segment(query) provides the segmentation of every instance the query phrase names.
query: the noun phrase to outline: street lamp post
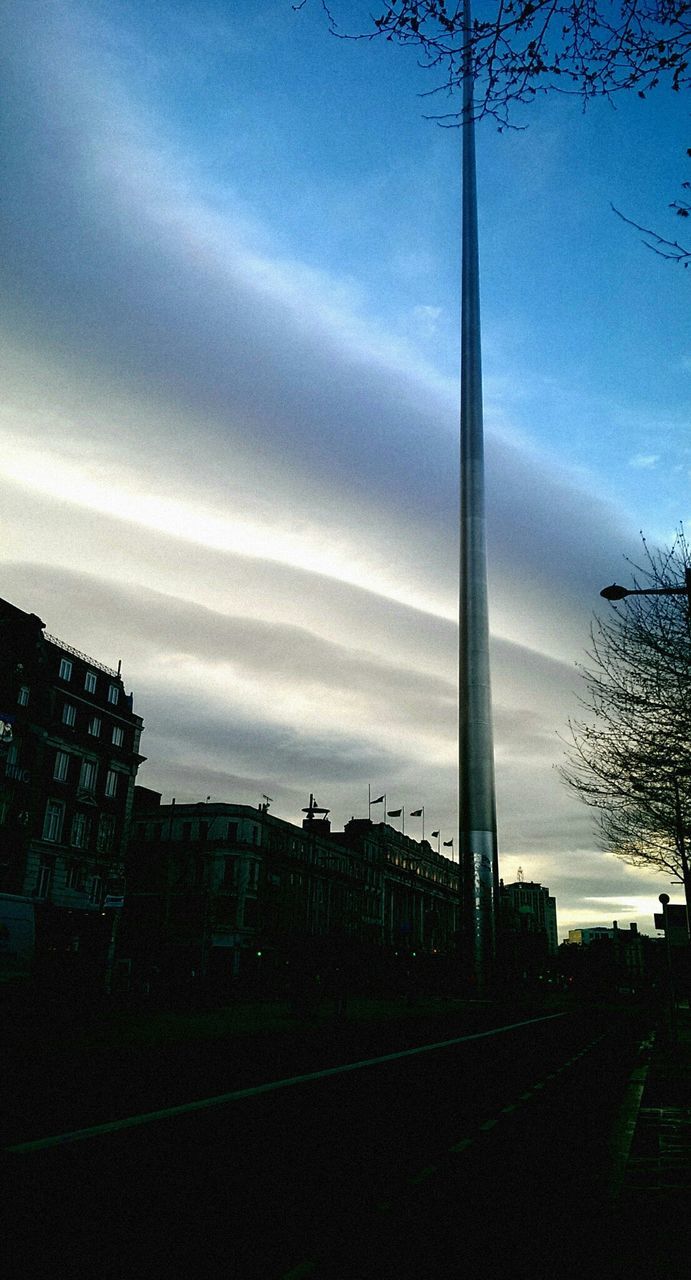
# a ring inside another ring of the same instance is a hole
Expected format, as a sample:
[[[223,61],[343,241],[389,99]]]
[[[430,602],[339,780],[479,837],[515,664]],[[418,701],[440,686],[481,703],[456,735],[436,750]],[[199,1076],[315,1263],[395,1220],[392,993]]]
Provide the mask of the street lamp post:
[[[611,602],[615,602],[631,595],[686,595],[689,603],[689,609],[691,613],[691,567],[685,565],[685,585],[669,586],[658,588],[626,588],[615,583],[600,590],[600,596]]]
[[[663,910],[663,919],[667,964],[669,1011],[669,1025],[670,1039],[676,1042],[676,997],[671,947],[669,913],[669,894],[661,893],[658,898]]]

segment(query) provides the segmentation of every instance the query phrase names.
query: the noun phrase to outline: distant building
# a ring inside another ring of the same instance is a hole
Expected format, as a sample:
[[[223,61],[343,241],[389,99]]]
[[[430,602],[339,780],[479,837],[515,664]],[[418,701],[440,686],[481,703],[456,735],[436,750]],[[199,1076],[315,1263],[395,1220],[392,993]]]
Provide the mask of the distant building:
[[[609,967],[619,980],[636,984],[651,966],[648,957],[651,949],[646,947],[652,940],[641,935],[635,922],[631,922],[628,929],[620,929],[616,920],[611,927],[596,926],[569,930],[565,946],[585,948],[594,957],[593,966],[597,961],[602,969]]]
[[[612,941],[614,937],[614,928],[601,926],[573,929],[569,930],[568,935],[566,940],[568,944],[577,945],[588,946],[595,942],[602,941]]]
[[[547,952],[551,957],[557,954],[558,946],[556,901],[547,888],[538,883],[520,880],[513,883],[500,885],[500,907],[506,927],[532,934],[543,934],[546,940]]]
[[[37,946],[45,966],[102,978],[113,918],[107,907],[122,903],[124,859],[137,768],[143,757],[138,754],[143,720],[132,711],[132,695],[125,692],[121,674],[47,634],[42,620],[0,599],[0,891],[32,897],[37,907]]]
[[[358,958],[382,949],[431,955],[454,948],[458,905],[458,865],[382,823],[352,819],[342,832],[332,832],[327,812],[310,801],[301,827],[270,814],[267,805],[255,807],[233,803],[161,804],[159,794],[137,787],[133,829],[127,864],[128,892],[119,945],[119,956],[131,959],[135,982],[148,971],[164,971],[169,978],[202,975],[220,983],[241,979],[250,981],[299,957],[318,956],[326,966],[353,965]]]

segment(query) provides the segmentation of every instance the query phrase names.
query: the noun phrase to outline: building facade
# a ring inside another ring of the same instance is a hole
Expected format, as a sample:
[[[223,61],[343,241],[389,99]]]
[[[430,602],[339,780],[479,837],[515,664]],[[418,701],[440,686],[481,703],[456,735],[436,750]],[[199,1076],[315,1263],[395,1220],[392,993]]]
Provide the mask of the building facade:
[[[239,980],[252,980],[306,963],[334,969],[365,963],[385,951],[426,954],[449,953],[455,946],[458,917],[459,878],[457,864],[385,825],[352,818],[342,832],[332,832],[327,810],[318,809],[311,797],[300,827],[271,814],[267,805],[255,807],[231,803],[161,804],[159,794],[136,787],[133,830],[127,864],[128,890],[119,945],[120,964],[131,964],[133,981],[140,982],[147,972],[165,972],[169,980],[180,981],[194,973],[222,985]]]
[[[550,893],[549,889],[536,882],[518,881],[508,884],[501,883],[500,898],[505,921],[511,927],[530,934],[542,934],[546,937],[547,955],[556,956],[558,947],[556,900]]]
[[[133,711],[131,694],[126,693],[120,671],[108,667],[45,632],[42,620],[0,599],[0,891],[31,897],[37,907],[37,948],[45,964],[58,966],[70,956],[72,969],[103,973],[113,921],[108,909],[122,904],[124,863],[138,763],[142,721]]]

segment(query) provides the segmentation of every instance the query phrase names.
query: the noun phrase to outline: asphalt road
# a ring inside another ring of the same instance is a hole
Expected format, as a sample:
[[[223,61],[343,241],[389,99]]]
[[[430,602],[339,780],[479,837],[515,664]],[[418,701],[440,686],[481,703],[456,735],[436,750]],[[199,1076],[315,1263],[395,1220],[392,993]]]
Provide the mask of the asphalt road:
[[[444,1280],[448,1276],[561,1276],[597,1266],[601,1275],[614,1276],[615,1227],[609,1195],[614,1167],[612,1149],[641,1027],[588,1013],[568,1013],[416,1053],[408,1053],[345,1071],[333,1071],[274,1088],[252,1088],[239,1097],[236,1078],[226,1101],[62,1143],[9,1151],[14,1275],[121,1277],[194,1275],[239,1280],[371,1280]],[[171,1100],[161,1078],[161,1107]]]

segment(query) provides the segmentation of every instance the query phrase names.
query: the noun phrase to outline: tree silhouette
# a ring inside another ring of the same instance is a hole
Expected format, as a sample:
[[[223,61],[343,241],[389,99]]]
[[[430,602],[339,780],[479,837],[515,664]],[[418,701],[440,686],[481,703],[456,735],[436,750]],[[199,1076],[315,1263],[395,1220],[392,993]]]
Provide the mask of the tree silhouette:
[[[653,866],[683,881],[683,866],[686,859],[687,824],[691,819],[691,618],[686,594],[629,597],[593,621],[588,663],[580,668],[585,688],[581,702],[587,717],[570,723],[566,764],[559,770],[563,779],[585,803],[597,810],[602,845],[629,864]],[[691,564],[691,550],[681,529],[670,549],[652,550],[643,539],[643,564],[632,567],[634,587],[644,590],[683,586],[686,566]]]
[[[338,0],[315,0],[322,8],[333,33],[344,39],[383,39],[418,48],[422,65],[438,73],[439,80],[429,95],[455,94],[461,84],[466,53],[471,55],[474,77],[474,110],[476,117],[491,116],[503,126],[510,122],[511,106],[531,101],[537,94],[553,91],[581,96],[584,102],[597,97],[610,97],[621,91],[635,89],[642,98],[663,82],[676,92],[689,85],[691,74],[691,3],[687,0],[476,0],[469,25],[465,3],[448,0],[376,0],[364,30],[352,31],[342,25]],[[458,109],[436,117],[451,124],[459,119]],[[292,7],[302,9],[309,0],[301,0]]]

